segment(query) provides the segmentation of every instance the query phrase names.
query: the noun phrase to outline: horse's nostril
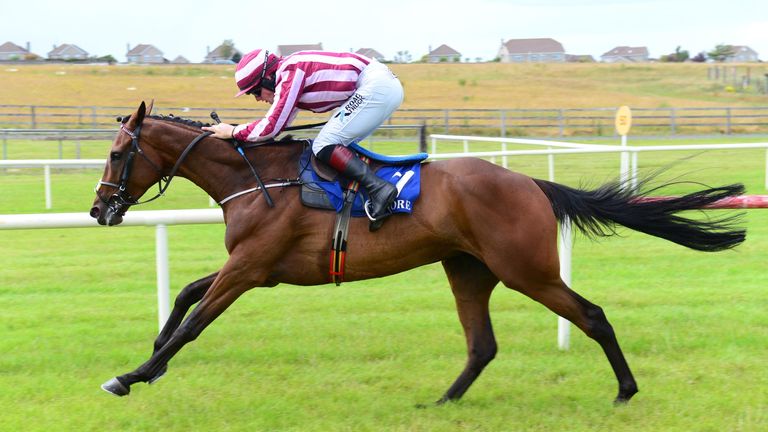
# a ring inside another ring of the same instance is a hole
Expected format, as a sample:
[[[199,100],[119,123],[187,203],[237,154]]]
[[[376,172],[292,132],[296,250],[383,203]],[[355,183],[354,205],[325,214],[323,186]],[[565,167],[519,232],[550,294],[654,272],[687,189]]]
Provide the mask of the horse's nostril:
[[[94,206],[90,211],[90,216],[93,218],[98,218],[100,214],[100,209],[96,206]]]

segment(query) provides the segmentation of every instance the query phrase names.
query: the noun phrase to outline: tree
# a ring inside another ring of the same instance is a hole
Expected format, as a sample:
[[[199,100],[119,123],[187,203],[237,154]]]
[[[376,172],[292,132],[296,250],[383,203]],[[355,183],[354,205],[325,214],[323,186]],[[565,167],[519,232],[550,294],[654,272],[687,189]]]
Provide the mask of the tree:
[[[231,40],[224,40],[222,43],[221,56],[226,59],[232,59],[233,56],[236,52],[233,41]]]
[[[394,62],[397,63],[410,63],[412,59],[412,57],[409,51],[405,50],[406,51],[399,51],[397,52],[395,57],[394,58]]]
[[[689,59],[691,54],[686,50],[682,50],[678,45],[674,53],[667,55],[662,55],[660,59],[663,62],[683,62]]]
[[[708,53],[708,57],[718,62],[723,62],[729,57],[735,54],[735,50],[732,46],[720,44],[716,46],[714,50]]]

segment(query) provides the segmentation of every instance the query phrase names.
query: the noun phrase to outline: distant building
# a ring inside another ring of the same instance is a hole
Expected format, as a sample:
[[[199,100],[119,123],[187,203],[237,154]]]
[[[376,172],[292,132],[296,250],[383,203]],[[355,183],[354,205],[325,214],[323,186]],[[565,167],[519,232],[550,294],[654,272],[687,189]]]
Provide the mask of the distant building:
[[[323,51],[322,43],[315,44],[293,45],[278,45],[276,54],[280,56],[287,56],[294,53],[301,51]]]
[[[0,61],[20,61],[39,60],[39,56],[30,52],[30,46],[29,41],[26,45],[26,48],[21,47],[11,42],[6,42],[0,46]]]
[[[461,54],[454,49],[444,44],[443,44],[435,49],[430,51],[427,55],[427,63],[453,62],[461,62]]]
[[[189,60],[184,57],[180,55],[170,62],[173,64],[189,64],[190,62]]]
[[[649,61],[649,53],[647,47],[638,47],[618,46],[600,56],[602,62],[609,63],[624,63],[645,62]]]
[[[89,56],[88,52],[75,45],[71,44],[60,44],[62,45],[54,46],[53,50],[48,53],[48,60],[87,60]]]
[[[203,63],[221,63],[230,61],[235,63],[239,62],[242,57],[242,52],[237,49],[232,45],[221,44],[212,51],[208,51],[208,52],[204,59]]]
[[[757,52],[747,46],[741,46],[733,45],[728,47],[730,47],[733,54],[725,58],[725,62],[758,62],[759,60]]]
[[[498,52],[498,56],[501,63],[523,63],[566,62],[566,57],[565,50],[560,42],[550,38],[532,38],[530,39],[511,39],[505,42],[503,40]]]
[[[128,52],[126,53],[127,63],[144,64],[160,64],[169,62],[163,57],[163,52],[152,45],[146,44],[140,44],[132,49],[129,48]]]
[[[385,61],[385,59],[383,55],[379,52],[374,49],[370,48],[361,48],[355,52],[358,54],[360,54],[365,56],[369,58],[375,59],[379,61]]]

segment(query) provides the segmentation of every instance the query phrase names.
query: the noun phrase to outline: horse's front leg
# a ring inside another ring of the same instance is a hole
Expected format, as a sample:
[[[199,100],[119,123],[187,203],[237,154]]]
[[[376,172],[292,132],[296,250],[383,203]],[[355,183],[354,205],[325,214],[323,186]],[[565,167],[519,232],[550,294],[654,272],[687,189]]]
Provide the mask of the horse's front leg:
[[[111,379],[102,385],[102,389],[118,396],[124,396],[129,394],[131,385],[137,382],[147,382],[161,375],[170,359],[186,344],[196,339],[203,330],[212,322],[243,293],[254,286],[262,285],[266,278],[259,280],[253,278],[255,272],[250,273],[244,264],[239,262],[235,263],[231,258],[225,266],[217,275],[200,302],[179,327],[174,330],[166,342],[154,352],[151,358],[134,371]],[[202,282],[200,286],[206,285]]]
[[[192,305],[200,301],[213,283],[218,273],[217,272],[186,285],[177,296],[175,300],[174,305],[169,317],[155,341],[154,346],[153,355],[167,343],[174,331],[178,328],[189,309]],[[161,378],[167,370],[167,364],[159,373],[148,381],[151,384]]]

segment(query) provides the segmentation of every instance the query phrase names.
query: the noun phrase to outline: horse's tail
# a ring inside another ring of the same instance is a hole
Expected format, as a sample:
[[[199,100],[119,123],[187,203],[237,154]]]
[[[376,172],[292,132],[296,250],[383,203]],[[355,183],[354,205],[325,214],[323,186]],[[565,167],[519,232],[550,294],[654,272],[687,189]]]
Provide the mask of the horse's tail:
[[[711,252],[733,248],[745,240],[746,230],[735,226],[744,214],[734,214],[718,218],[707,217],[699,220],[682,217],[676,213],[683,211],[703,209],[722,199],[743,194],[744,186],[740,184],[705,189],[679,197],[669,198],[651,198],[643,194],[636,194],[632,192],[620,182],[612,182],[593,190],[582,190],[539,179],[533,179],[548,198],[558,221],[568,220],[588,237],[610,236],[615,234],[616,224],[638,231],[668,240],[692,249]]]

